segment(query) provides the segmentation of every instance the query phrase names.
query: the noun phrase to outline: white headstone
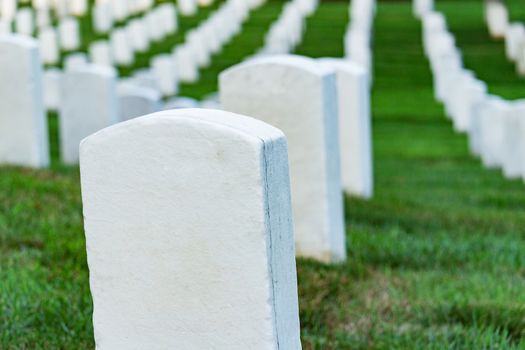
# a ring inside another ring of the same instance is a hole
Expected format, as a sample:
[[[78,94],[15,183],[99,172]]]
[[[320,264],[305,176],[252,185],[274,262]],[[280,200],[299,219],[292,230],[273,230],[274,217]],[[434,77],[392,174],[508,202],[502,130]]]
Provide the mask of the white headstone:
[[[171,96],[176,94],[178,90],[178,83],[175,69],[173,60],[170,54],[162,54],[152,58],[151,63],[151,70],[157,81],[157,85],[161,93],[165,96]]]
[[[40,50],[43,63],[48,64],[57,64],[60,59],[60,52],[58,44],[58,37],[56,32],[54,28],[50,27],[46,27],[41,29],[38,35]]]
[[[520,55],[520,51],[525,47],[525,26],[521,23],[512,23],[508,28],[505,35],[505,43],[506,55],[509,60],[513,61],[517,61]]]
[[[61,82],[62,72],[57,69],[48,69],[44,71],[43,80],[43,89],[44,103],[47,110],[53,111],[57,111],[60,106],[61,94]]]
[[[522,170],[525,170],[525,117],[525,100],[513,101],[509,113],[506,117],[506,120],[504,125],[503,148],[502,154],[503,154],[502,168],[505,177],[510,179],[521,178],[525,172]]]
[[[7,21],[10,21],[15,19],[17,10],[17,0],[3,0],[1,1],[0,2],[0,10],[1,18]]]
[[[100,349],[285,349],[300,350],[298,309],[288,170],[285,138],[279,130],[252,119],[224,112],[192,109],[161,112],[116,125],[87,138],[81,145],[81,181],[91,292],[93,296],[95,340]]]
[[[119,121],[118,97],[115,71],[109,68],[92,65],[64,73],[62,80],[62,97],[59,117],[60,147],[62,160],[67,164],[78,164],[78,153],[80,141],[91,134]]]
[[[182,16],[194,16],[197,12],[198,8],[196,0],[178,0],[177,3],[179,11]]]
[[[44,111],[42,91],[42,70],[37,44],[32,38],[16,35],[0,36],[0,163],[4,163],[35,167],[46,167],[49,163],[49,149],[47,121]]]
[[[233,67],[220,74],[220,101],[224,110],[245,114],[264,121],[283,130],[289,142],[292,191],[292,200],[294,211],[296,246],[297,255],[311,257],[324,261],[335,261],[344,259],[346,255],[341,182],[340,176],[336,81],[334,72],[323,67],[317,61],[298,56],[272,56],[253,60]]]
[[[434,6],[434,0],[413,0],[413,12],[415,16],[419,18],[423,16],[427,13],[433,10]]]
[[[351,61],[339,59],[325,58],[319,62],[336,71],[339,120],[339,135],[341,159],[342,181],[343,188],[347,193],[365,198],[371,198],[373,194],[373,174],[371,122],[370,91],[370,77],[366,69]]]
[[[91,62],[98,65],[110,67],[113,65],[113,61],[111,49],[111,46],[109,42],[105,40],[99,40],[91,43],[89,47],[89,53]]]
[[[189,83],[193,83],[199,81],[199,74],[198,65],[196,60],[192,53],[191,48],[185,45],[181,45],[173,51],[172,58],[174,61],[176,69],[176,74],[181,82]]]
[[[83,68],[88,65],[88,58],[86,54],[79,52],[68,55],[64,60],[64,70],[69,71],[81,68]]]
[[[26,7],[19,10],[16,15],[16,32],[21,35],[32,36],[34,31],[34,23],[33,12],[31,8]]]
[[[70,17],[66,17],[60,20],[59,27],[58,27],[61,46],[63,50],[69,51],[78,49],[80,45],[80,39],[79,24],[76,18]]]
[[[134,19],[130,21],[126,28],[127,33],[130,44],[134,51],[139,52],[146,52],[150,45],[149,41],[149,37],[146,32],[147,28],[146,30],[145,20],[138,18],[140,19]]]
[[[37,9],[36,14],[36,25],[39,30],[48,27],[52,25],[51,16],[50,11],[48,6]]]
[[[128,66],[134,63],[134,56],[127,34],[126,30],[123,28],[118,28],[111,32],[110,36],[111,54],[115,63],[122,66]]]
[[[111,10],[113,16],[116,21],[123,21],[129,16],[129,12],[128,1],[126,0],[112,0],[108,2],[112,5]]]
[[[93,26],[96,32],[101,33],[106,33],[110,31],[113,25],[113,19],[111,9],[111,5],[109,1],[107,2],[99,2],[95,4],[93,8],[92,13]]]
[[[489,33],[493,38],[503,38],[507,30],[509,24],[508,13],[507,9],[504,3],[499,0],[486,0],[486,7],[485,11],[486,21],[488,27]]]
[[[88,1],[86,0],[70,0],[70,13],[76,16],[83,16],[87,13],[88,7]]]

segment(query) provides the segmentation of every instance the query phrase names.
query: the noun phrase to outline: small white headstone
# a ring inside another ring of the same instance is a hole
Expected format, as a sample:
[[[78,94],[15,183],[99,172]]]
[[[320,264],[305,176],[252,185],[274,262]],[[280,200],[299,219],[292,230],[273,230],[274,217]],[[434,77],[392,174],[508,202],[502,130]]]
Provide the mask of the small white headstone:
[[[123,28],[117,28],[111,33],[110,38],[111,52],[114,62],[119,65],[124,66],[128,66],[134,63],[134,56],[127,34],[126,30]]]
[[[110,67],[113,66],[113,60],[111,50],[111,46],[109,42],[104,40],[99,40],[91,43],[89,49],[89,53],[91,62],[98,65]]]
[[[44,103],[47,110],[53,111],[57,111],[60,106],[61,94],[61,82],[62,72],[57,69],[49,69],[45,71],[44,70],[43,87]]]
[[[49,163],[49,149],[47,121],[44,109],[42,90],[42,69],[36,41],[24,36],[13,35],[0,37],[0,163],[4,163],[35,167],[46,167]]]
[[[34,23],[33,12],[31,8],[21,8],[17,13],[16,18],[16,32],[21,35],[32,36],[34,31]]]
[[[78,22],[75,18],[69,17],[61,19],[58,27],[61,46],[63,50],[69,51],[78,49],[80,45],[80,37],[79,26]]]
[[[95,341],[101,348],[114,349],[285,349],[300,350],[298,306],[286,144],[284,136],[280,131],[259,121],[225,112],[193,109],[183,109],[162,112],[125,122],[98,132],[81,143],[81,183],[91,292],[93,296]]]
[[[162,54],[153,58],[151,62],[151,70],[157,81],[157,85],[161,93],[165,96],[171,96],[176,94],[178,90],[178,83],[175,69],[173,60],[170,54]]]
[[[336,78],[334,72],[321,66],[317,61],[298,56],[271,56],[250,61],[233,67],[220,74],[220,101],[224,110],[245,114],[264,121],[283,130],[288,139],[290,151],[290,164],[297,254],[325,261],[344,260],[346,255],[342,189],[340,175],[336,83]]]
[[[373,184],[371,118],[370,95],[370,77],[366,69],[355,63],[347,60],[327,58],[319,61],[336,72],[339,119],[339,135],[341,158],[342,182],[343,188],[347,193],[365,198],[371,198],[373,194]]]
[[[62,79],[62,97],[59,117],[60,147],[62,160],[67,164],[78,164],[78,153],[80,141],[91,134],[119,121],[118,98],[116,80],[116,73],[113,69],[92,65],[66,72]]]
[[[179,11],[183,16],[192,16],[196,14],[198,9],[197,3],[196,0],[178,0],[177,3]]]
[[[509,24],[508,13],[507,9],[504,3],[499,0],[486,0],[486,5],[485,11],[486,21],[490,35],[494,38],[503,38],[507,30]]]
[[[96,32],[101,33],[106,33],[110,31],[113,25],[113,19],[111,11],[111,5],[109,1],[107,2],[99,2],[94,5],[92,12],[93,26]]]
[[[44,64],[57,64],[60,59],[60,52],[58,44],[58,37],[56,32],[54,28],[50,27],[46,27],[41,29],[38,35],[39,43],[41,54],[42,59]]]
[[[522,117],[525,115],[525,100],[518,100],[512,102],[511,108],[504,124],[504,141],[502,154],[503,154],[502,168],[505,177],[511,179],[521,178],[523,176],[525,167],[525,138],[522,136],[525,135],[525,118]]]

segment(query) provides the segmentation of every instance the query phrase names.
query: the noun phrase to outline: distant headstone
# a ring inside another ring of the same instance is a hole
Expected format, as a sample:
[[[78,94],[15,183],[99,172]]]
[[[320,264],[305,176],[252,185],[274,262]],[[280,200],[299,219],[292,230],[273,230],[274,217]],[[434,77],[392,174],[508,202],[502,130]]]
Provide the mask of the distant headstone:
[[[0,163],[4,163],[34,167],[46,167],[49,163],[49,148],[47,122],[44,109],[42,90],[42,69],[36,41],[28,37],[17,35],[0,36]]]
[[[156,112],[161,110],[161,96],[156,90],[146,87],[142,87],[132,83],[125,82],[118,85],[118,91],[120,111],[120,121],[124,121]]]
[[[285,138],[280,131],[259,121],[225,112],[191,109],[182,109],[157,113],[113,126],[87,138],[81,144],[81,183],[91,292],[93,296],[95,341],[101,348],[114,349],[300,349],[297,291],[286,146]]]
[[[504,134],[503,138],[504,142],[502,152],[503,156],[502,167],[503,173],[506,178],[513,179],[520,178],[525,175],[525,138],[522,136],[525,135],[525,118],[522,117],[525,115],[525,100],[517,100],[512,103],[504,125]]]
[[[178,90],[178,81],[174,64],[172,57],[168,54],[162,54],[152,58],[151,63],[151,69],[154,76],[157,82],[157,85],[161,93],[165,96],[171,96],[176,94]]]
[[[77,19],[70,17],[66,17],[61,19],[58,28],[61,47],[64,50],[69,51],[78,49],[80,45],[80,32],[79,25]]]
[[[53,111],[57,111],[60,106],[61,94],[61,82],[62,72],[57,69],[48,69],[44,71],[43,80],[43,88],[44,104],[47,110]]]
[[[315,258],[324,261],[335,261],[342,260],[346,257],[342,190],[341,186],[337,110],[336,79],[334,72],[323,67],[317,61],[298,56],[271,56],[242,63],[223,72],[220,76],[220,101],[224,110],[245,114],[264,121],[283,130],[288,139],[290,151],[290,164],[295,227],[296,249],[298,255]]]
[[[351,61],[339,59],[326,58],[319,61],[336,72],[339,119],[339,137],[341,157],[342,182],[343,188],[347,193],[365,198],[371,198],[373,194],[373,175],[370,95],[370,77],[366,69]]]
[[[112,13],[111,4],[108,0],[107,2],[97,2],[93,7],[92,14],[93,26],[96,32],[101,33],[108,33],[111,29],[113,25],[113,20]]]
[[[179,11],[183,16],[192,16],[196,14],[198,9],[197,3],[196,0],[179,0],[177,3]]]
[[[493,38],[503,38],[507,30],[509,23],[508,12],[506,7],[504,3],[500,0],[485,0],[485,19],[488,27],[489,33]]]
[[[34,31],[34,23],[33,12],[31,8],[26,7],[21,9],[17,12],[15,20],[16,20],[16,32],[21,35],[32,36]]]
[[[109,67],[113,66],[112,48],[109,42],[105,40],[98,40],[91,43],[89,47],[89,54],[91,62],[97,65],[105,66]]]
[[[58,37],[56,32],[54,28],[50,27],[40,29],[38,36],[41,55],[44,64],[57,64],[60,59],[60,50],[58,44]]]
[[[80,141],[84,138],[98,131],[119,121],[118,97],[117,93],[116,74],[113,69],[90,65],[64,73],[62,80],[62,95],[59,119],[60,147],[62,160],[67,164],[78,164],[78,153]]]

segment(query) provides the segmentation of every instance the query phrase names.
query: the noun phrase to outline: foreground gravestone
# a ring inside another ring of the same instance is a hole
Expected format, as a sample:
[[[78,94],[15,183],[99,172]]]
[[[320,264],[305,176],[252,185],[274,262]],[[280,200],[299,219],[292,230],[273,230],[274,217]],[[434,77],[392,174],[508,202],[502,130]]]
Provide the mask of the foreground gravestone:
[[[38,51],[38,44],[33,39],[18,35],[10,35],[8,36],[0,36],[0,163],[4,163],[35,167],[46,167],[49,163],[49,148],[47,122],[45,115],[42,91],[42,72],[41,63]]]
[[[94,303],[94,332],[98,349],[300,349],[297,292],[286,143],[284,136],[279,130],[253,119],[220,111],[183,109],[153,114],[105,129],[87,138],[81,145],[81,179],[90,282]]]
[[[92,65],[88,65],[67,72],[63,75],[61,87],[62,89],[61,98],[59,131],[60,135],[60,148],[62,160],[67,164],[74,164],[78,163],[80,141],[91,134],[119,121],[118,102],[116,79],[116,74],[113,69]]]
[[[311,257],[324,261],[337,261],[345,258],[345,242],[340,174],[336,87],[335,75],[332,71],[323,67],[314,60],[298,56],[272,56],[253,60],[233,67],[220,74],[220,100],[222,109],[251,116],[264,121],[283,130],[288,139],[290,151],[290,165],[297,255]]]
[[[327,58],[320,60],[320,63],[336,71],[339,120],[339,135],[341,158],[342,181],[343,189],[350,194],[366,198],[371,198],[373,194],[373,180],[372,157],[370,107],[370,77],[366,69],[357,64],[347,60]]]

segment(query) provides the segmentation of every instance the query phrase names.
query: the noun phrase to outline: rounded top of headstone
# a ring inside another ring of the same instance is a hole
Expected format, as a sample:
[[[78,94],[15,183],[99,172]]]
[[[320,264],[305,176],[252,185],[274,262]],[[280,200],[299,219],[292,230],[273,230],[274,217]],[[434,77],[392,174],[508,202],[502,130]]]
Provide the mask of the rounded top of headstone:
[[[325,66],[321,65],[314,59],[307,57],[296,55],[271,55],[267,56],[259,56],[241,63],[223,71],[220,75],[225,76],[232,72],[257,66],[273,65],[286,66],[302,70],[321,77],[328,75],[333,74],[333,70]]]
[[[203,135],[206,133],[204,130],[220,130],[239,135],[239,136],[263,143],[267,141],[283,138],[285,137],[282,131],[268,124],[256,119],[227,111],[208,109],[190,108],[161,111],[114,125],[99,131],[89,136],[82,141],[80,145],[82,154],[82,149],[89,148],[90,143],[97,143],[105,139],[109,139],[133,132],[139,132],[150,133],[153,128],[157,127],[161,129],[171,126],[194,124],[203,130]]]

